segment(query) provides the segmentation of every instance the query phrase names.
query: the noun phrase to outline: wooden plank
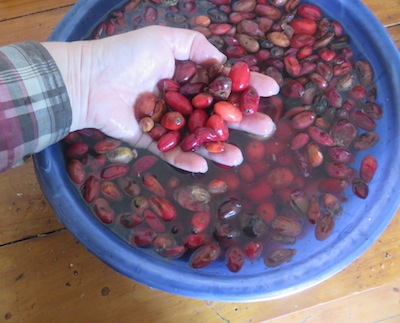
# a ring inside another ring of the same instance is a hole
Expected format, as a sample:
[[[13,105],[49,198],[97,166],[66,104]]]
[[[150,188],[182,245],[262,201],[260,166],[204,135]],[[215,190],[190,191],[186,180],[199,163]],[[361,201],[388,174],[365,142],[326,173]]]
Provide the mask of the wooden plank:
[[[30,160],[24,165],[0,175],[0,204],[1,224],[0,245],[16,241],[47,232],[57,230],[63,227],[56,219],[50,206],[43,195],[34,172],[32,160]]]
[[[68,6],[65,7],[39,13],[32,15],[24,16],[20,18],[0,22],[0,28],[1,32],[0,41],[0,46],[12,43],[22,42],[28,40],[45,41],[62,18],[68,11],[72,7]]]
[[[387,26],[400,23],[400,0],[388,0],[383,2],[374,0],[361,0],[374,14],[381,22],[385,26]]]
[[[392,39],[396,45],[399,50],[400,48],[400,25],[397,25],[387,28],[387,30]]]
[[[189,300],[152,290],[123,277],[102,263],[91,255],[74,240],[69,233],[64,232],[26,241],[10,246],[0,248],[0,257],[2,264],[0,271],[0,305],[0,318],[8,314],[14,320],[18,322],[95,322],[99,321],[108,322],[127,322],[134,317],[136,322],[156,322],[164,311],[168,319],[174,311],[189,314],[195,312],[196,307],[186,306],[195,304],[202,305],[201,301]]]
[[[382,236],[366,253],[350,266],[332,278],[306,291],[277,300],[244,304],[232,303],[211,302],[185,298],[154,290],[123,277],[97,259],[78,243],[67,230],[5,246],[0,249],[1,264],[0,269],[0,318],[8,313],[15,321],[44,322],[91,322],[100,320],[106,322],[129,322],[133,318],[138,322],[178,322],[184,322],[189,317],[199,322],[242,322],[247,321],[258,322],[300,311],[309,309],[318,304],[325,304],[339,299],[337,306],[347,303],[342,298],[359,293],[367,293],[365,297],[378,295],[383,295],[386,289],[368,294],[371,290],[384,286],[400,287],[395,285],[398,280],[398,261],[400,254],[398,228],[400,224],[400,211]],[[387,297],[373,298],[375,308],[392,308],[393,301],[388,302]],[[355,314],[364,315],[369,310],[354,306]],[[355,306],[364,302],[364,298],[360,298],[350,305]],[[394,312],[387,310],[381,312],[383,316]],[[313,316],[324,312],[322,307],[320,311],[315,310]]]
[[[38,0],[33,2],[30,0],[2,0],[0,3],[0,21],[7,19],[11,19],[40,12],[46,11],[75,4],[78,0]],[[384,5],[383,5],[375,0],[363,0],[363,2],[377,17],[385,26],[395,24],[400,22],[400,0],[387,0]]]
[[[51,33],[54,28],[71,7],[65,7],[22,17],[18,19],[14,19],[7,21],[0,22],[0,29],[2,32],[0,39],[0,46],[11,43],[29,40],[33,40],[44,41]],[[384,6],[378,5],[376,1],[372,0],[364,0],[364,3],[374,10],[377,16],[383,24],[388,25],[394,24],[395,22],[400,23],[400,0],[391,0],[386,2]],[[10,0],[7,0],[7,4],[14,3]],[[390,11],[390,15],[384,14]],[[57,0],[52,0],[53,2],[57,2]]]
[[[400,321],[400,277],[399,279],[387,285],[377,287],[358,294],[352,295],[326,303],[314,306],[301,311],[278,317],[267,322],[270,323],[315,322],[324,322],[328,321],[331,323],[356,322],[379,322],[394,323]]]
[[[34,173],[32,160],[31,160],[23,166],[0,175],[0,212],[3,216],[2,221],[2,228],[0,238],[0,245],[16,241],[47,232],[57,230],[64,227],[56,220],[53,211],[45,199],[41,191]],[[16,42],[20,42],[28,40],[45,41],[57,24],[72,6],[70,6],[24,16],[20,18],[8,20],[0,22],[0,29],[2,33],[0,37],[0,46]],[[32,5],[37,4],[36,10],[45,8],[46,1],[40,1],[38,2],[26,1]],[[57,7],[57,4],[64,4],[65,1],[51,0],[49,6]],[[0,4],[3,8],[11,8],[13,4],[12,0]]]
[[[0,0],[0,21],[8,19],[13,19],[19,17],[49,10],[67,6],[71,6],[77,2],[76,0],[38,0],[34,1],[28,0]]]
[[[400,238],[397,233],[400,222],[400,212],[398,211],[396,216],[385,232],[378,240],[365,254],[344,270],[326,281],[308,290],[280,299],[267,302],[262,302],[253,304],[239,305],[236,312],[245,311],[249,314],[248,318],[252,318],[254,322],[260,322],[285,315],[339,299],[359,293],[362,293],[380,286],[391,284],[399,279],[398,270],[398,256],[400,252],[399,248]],[[229,305],[222,303],[215,303],[212,308],[219,313],[225,319],[232,322],[236,321],[233,304]],[[386,309],[386,298],[382,298],[369,300],[377,303],[377,308]],[[341,322],[366,322],[362,320],[347,320]],[[309,322],[306,320],[294,320],[291,322]],[[351,308],[353,304],[350,300],[348,306]],[[362,309],[357,309],[358,313],[362,314]],[[386,314],[385,310],[381,310],[382,315]],[[309,321],[312,322],[322,322],[320,321]]]
[[[77,2],[76,0],[39,0],[35,1],[27,0],[2,0],[0,3],[0,21],[4,19],[10,19],[21,16],[57,8],[71,5]],[[383,5],[375,0],[363,0],[363,2],[378,18],[384,25],[396,23],[400,21],[400,0],[387,0]]]
[[[38,0],[33,2],[30,0],[2,0],[0,3],[0,21],[6,19],[10,19],[35,13],[49,10],[72,5],[78,1],[76,0]],[[383,5],[375,0],[363,0],[362,2],[371,10],[384,25],[389,25],[400,22],[400,0],[387,0]]]
[[[34,173],[32,160],[25,165],[0,175],[0,214],[2,214],[2,228],[0,238],[0,245],[16,241],[47,232],[57,230],[64,227],[56,220],[53,211],[45,199],[41,191]],[[72,6],[69,6],[35,14],[22,16],[21,18],[4,21],[0,22],[0,29],[2,32],[0,38],[0,46],[16,42],[20,42],[28,40],[45,41],[57,24]],[[0,3],[0,14],[5,10],[10,10],[17,4],[22,5],[21,1],[7,1]],[[26,0],[26,3],[32,6],[38,5],[35,10],[45,9],[46,1],[40,1],[36,2]],[[50,0],[47,8],[54,7],[59,7],[67,2],[64,0]],[[24,13],[26,8],[22,9],[17,6],[14,10],[19,10],[21,14]],[[72,3],[75,1],[70,1],[67,3]]]

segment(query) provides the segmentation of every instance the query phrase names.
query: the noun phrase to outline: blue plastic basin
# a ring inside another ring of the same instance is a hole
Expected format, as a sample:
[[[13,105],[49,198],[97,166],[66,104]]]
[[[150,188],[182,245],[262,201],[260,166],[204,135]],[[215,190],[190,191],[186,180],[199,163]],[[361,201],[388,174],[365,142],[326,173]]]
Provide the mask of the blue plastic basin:
[[[252,301],[278,298],[306,289],[323,281],[345,268],[370,247],[386,228],[399,206],[400,186],[397,182],[400,171],[400,118],[399,114],[400,100],[399,96],[400,82],[400,59],[398,51],[385,29],[371,12],[358,0],[344,0],[318,1],[305,1],[320,6],[328,16],[341,22],[345,31],[352,39],[352,47],[358,57],[363,57],[372,63],[375,73],[378,90],[378,101],[383,107],[385,116],[378,122],[379,143],[369,152],[378,158],[379,168],[371,186],[369,197],[365,200],[358,199],[348,192],[349,202],[345,203],[343,215],[337,222],[332,236],[324,242],[317,242],[313,237],[301,239],[296,245],[298,252],[292,261],[274,269],[266,268],[261,259],[252,265],[247,263],[238,274],[229,273],[222,261],[203,269],[193,271],[184,260],[171,261],[163,259],[150,250],[132,248],[98,221],[92,214],[81,198],[67,176],[61,144],[53,145],[34,157],[35,167],[40,184],[46,197],[52,206],[58,218],[88,250],[117,271],[138,282],[170,293],[208,300],[229,301]],[[55,30],[50,39],[61,41],[71,41],[85,38],[101,20],[105,18],[110,11],[121,6],[125,1],[113,0],[96,1],[88,0],[81,0],[68,13]],[[359,154],[356,166],[365,154]]]

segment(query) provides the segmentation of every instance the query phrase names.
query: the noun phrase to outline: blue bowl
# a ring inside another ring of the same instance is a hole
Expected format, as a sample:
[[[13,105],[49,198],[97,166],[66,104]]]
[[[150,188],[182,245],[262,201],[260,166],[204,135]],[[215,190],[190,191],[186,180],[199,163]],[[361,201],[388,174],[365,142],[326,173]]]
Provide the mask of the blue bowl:
[[[372,13],[358,0],[349,0],[322,1],[304,1],[320,6],[325,14],[341,22],[346,33],[351,37],[352,47],[357,57],[367,59],[373,65],[378,92],[377,102],[383,106],[384,116],[378,123],[377,131],[381,137],[379,143],[368,152],[377,157],[379,166],[366,200],[358,199],[348,192],[349,201],[345,203],[343,215],[337,222],[333,233],[330,238],[323,242],[317,242],[311,234],[295,243],[298,252],[292,261],[274,269],[266,268],[261,259],[253,264],[246,264],[240,272],[235,274],[229,272],[222,261],[203,269],[192,270],[184,260],[169,261],[160,257],[150,250],[133,248],[109,230],[94,217],[67,176],[61,144],[56,144],[34,156],[35,167],[39,182],[45,195],[55,211],[58,218],[88,250],[117,271],[136,281],[157,289],[171,293],[201,299],[223,301],[255,301],[279,298],[305,289],[320,283],[343,269],[365,252],[382,233],[390,222],[399,206],[400,188],[397,177],[400,172],[400,117],[399,113],[400,99],[398,92],[400,85],[400,59],[398,51],[385,29]],[[97,24],[106,17],[109,12],[123,5],[124,1],[118,0],[97,1],[81,0],[68,13],[55,30],[50,39],[60,41],[80,40],[86,38]],[[360,153],[354,167],[358,167],[364,154]]]

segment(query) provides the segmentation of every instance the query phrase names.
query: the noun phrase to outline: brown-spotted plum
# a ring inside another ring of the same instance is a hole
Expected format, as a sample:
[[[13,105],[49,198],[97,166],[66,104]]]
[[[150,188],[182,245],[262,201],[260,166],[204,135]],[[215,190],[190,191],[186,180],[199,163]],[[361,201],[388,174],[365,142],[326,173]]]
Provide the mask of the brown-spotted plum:
[[[109,203],[105,198],[98,198],[94,201],[93,206],[93,210],[96,215],[102,222],[106,224],[110,224],[113,223],[115,216],[114,212]]]
[[[296,253],[296,249],[278,249],[273,252],[267,256],[264,260],[265,265],[268,267],[273,268],[281,265],[286,262],[290,262]]]
[[[361,163],[360,173],[360,177],[364,182],[369,183],[370,183],[374,176],[376,172],[378,165],[376,158],[371,155],[366,155],[363,159]]]
[[[210,243],[205,245],[198,248],[192,255],[189,262],[189,266],[196,269],[201,268],[208,266],[217,260],[220,256],[221,252],[221,248],[218,243],[212,242]]]
[[[331,234],[334,228],[335,224],[333,216],[329,213],[320,218],[317,222],[315,229],[315,236],[318,240],[322,241],[327,239]]]
[[[294,237],[298,236],[301,232],[302,231],[302,227],[300,223],[296,221],[291,218],[284,216],[276,216],[270,224],[272,229],[281,234],[289,236]]]
[[[245,255],[242,249],[236,246],[229,247],[225,254],[226,262],[227,267],[230,271],[235,273],[240,271],[242,268],[244,264],[245,260]]]

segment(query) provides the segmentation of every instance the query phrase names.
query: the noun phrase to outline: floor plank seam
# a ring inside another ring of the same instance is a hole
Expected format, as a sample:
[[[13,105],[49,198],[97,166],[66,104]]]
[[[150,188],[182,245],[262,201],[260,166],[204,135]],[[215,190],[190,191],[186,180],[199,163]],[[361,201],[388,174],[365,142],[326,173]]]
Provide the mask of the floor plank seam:
[[[400,24],[400,22],[393,22],[395,23],[385,24],[384,26],[385,28],[398,27]]]
[[[54,234],[60,232],[67,230],[66,228],[60,228],[62,229],[53,230],[48,232],[42,233],[35,235],[24,237],[24,238],[9,242],[2,244],[0,244],[0,248],[25,241],[37,238],[39,238]]]
[[[66,6],[61,6],[52,8],[50,9],[39,11],[34,12],[27,14],[13,17],[4,19],[0,19],[0,23],[22,18],[34,15],[48,12],[56,10],[68,8],[74,6],[72,5],[64,5]]]

